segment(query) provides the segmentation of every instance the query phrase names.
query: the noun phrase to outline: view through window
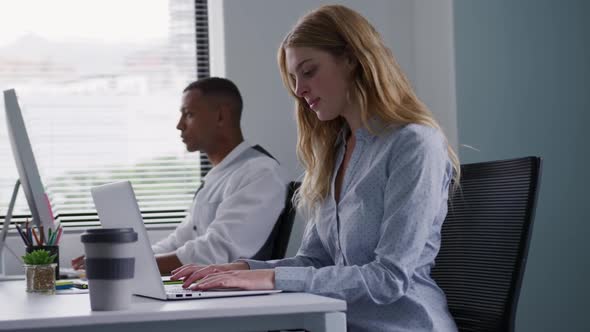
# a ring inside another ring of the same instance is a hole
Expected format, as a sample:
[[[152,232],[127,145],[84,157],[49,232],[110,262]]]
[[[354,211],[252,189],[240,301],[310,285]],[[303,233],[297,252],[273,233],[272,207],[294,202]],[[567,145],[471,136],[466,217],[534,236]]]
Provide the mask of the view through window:
[[[202,171],[199,153],[187,153],[176,126],[182,89],[197,78],[195,0],[112,0],[90,1],[64,0],[20,0],[0,2],[0,90],[15,89],[17,93],[38,166],[56,216],[71,225],[97,220],[89,189],[93,186],[121,180],[131,180],[146,222],[176,222],[181,220],[199,184]],[[0,216],[4,216],[17,175],[7,134],[5,115],[3,108],[0,117]],[[15,210],[16,221],[21,221],[29,212],[21,189]]]

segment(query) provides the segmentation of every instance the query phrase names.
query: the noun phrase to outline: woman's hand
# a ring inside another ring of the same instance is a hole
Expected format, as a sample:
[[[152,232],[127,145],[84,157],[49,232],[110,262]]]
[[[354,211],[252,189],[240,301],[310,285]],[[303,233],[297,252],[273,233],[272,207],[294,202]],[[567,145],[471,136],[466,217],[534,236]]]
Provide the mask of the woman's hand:
[[[203,290],[225,288],[238,288],[246,290],[270,290],[275,289],[275,274],[274,269],[261,269],[257,270],[239,270],[227,271],[209,274],[202,279],[196,282],[190,289],[195,290]]]
[[[221,272],[239,270],[249,270],[249,265],[244,262],[235,262],[235,263],[211,265],[207,265],[187,264],[183,266],[172,271],[171,280],[184,280],[183,288],[187,288],[194,282],[202,279],[209,275]]]

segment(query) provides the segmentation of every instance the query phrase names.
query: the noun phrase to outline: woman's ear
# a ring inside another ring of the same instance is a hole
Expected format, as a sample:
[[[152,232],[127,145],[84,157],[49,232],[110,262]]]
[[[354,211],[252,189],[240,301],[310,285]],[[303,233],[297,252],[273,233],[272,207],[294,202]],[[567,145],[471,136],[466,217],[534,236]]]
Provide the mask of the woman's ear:
[[[349,45],[348,47],[347,45],[345,53],[343,55],[343,59],[345,62],[346,66],[350,73],[354,72],[354,71],[358,65],[358,61]]]
[[[353,57],[353,55],[349,53],[346,57],[347,63],[351,68],[355,68],[357,63],[357,61],[355,57]]]

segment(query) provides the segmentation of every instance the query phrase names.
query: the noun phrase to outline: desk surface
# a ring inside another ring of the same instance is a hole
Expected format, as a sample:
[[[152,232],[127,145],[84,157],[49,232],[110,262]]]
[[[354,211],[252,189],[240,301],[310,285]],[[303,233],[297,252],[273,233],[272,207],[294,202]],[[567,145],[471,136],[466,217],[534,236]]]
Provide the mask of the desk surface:
[[[47,295],[26,293],[24,281],[2,281],[0,285],[0,330],[24,329],[28,328],[49,327],[81,326],[95,324],[101,324],[192,319],[209,318],[308,313],[342,312],[346,310],[345,301],[304,293],[282,293],[269,295],[228,298],[206,299],[174,301],[162,301],[134,296],[131,308],[123,311],[92,312],[90,308],[89,294]]]

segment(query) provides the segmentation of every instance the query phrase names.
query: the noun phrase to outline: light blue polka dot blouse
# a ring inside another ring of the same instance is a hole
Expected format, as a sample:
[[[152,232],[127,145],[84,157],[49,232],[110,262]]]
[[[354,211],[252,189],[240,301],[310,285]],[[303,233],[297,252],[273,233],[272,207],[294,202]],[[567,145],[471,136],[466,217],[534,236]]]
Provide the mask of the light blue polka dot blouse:
[[[361,128],[356,131],[356,144],[342,183],[341,201],[337,204],[333,195],[334,175],[330,195],[321,205],[307,226],[300,249],[295,257],[266,262],[246,260],[252,269],[275,268],[275,288],[287,291],[306,292],[346,300],[348,331],[457,331],[456,326],[448,310],[444,293],[429,276],[440,246],[440,229],[447,212],[448,191],[453,170],[447,153],[446,142],[440,131],[423,125],[412,124],[387,130],[376,136]],[[346,143],[342,134],[339,138],[335,170],[339,168],[343,158]]]

